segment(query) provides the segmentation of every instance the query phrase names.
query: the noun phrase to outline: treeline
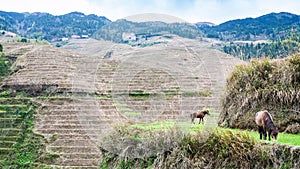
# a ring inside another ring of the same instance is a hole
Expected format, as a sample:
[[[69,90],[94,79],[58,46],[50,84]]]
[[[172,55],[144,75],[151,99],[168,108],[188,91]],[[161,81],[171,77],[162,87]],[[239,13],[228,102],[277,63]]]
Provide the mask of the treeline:
[[[223,41],[238,41],[236,40],[246,41],[269,40],[274,40],[285,37],[292,31],[296,32],[300,32],[300,16],[290,13],[283,12],[279,13],[272,13],[255,18],[249,18],[233,20],[214,26],[200,26],[199,29],[209,38],[216,38]]]
[[[277,40],[264,43],[235,43],[231,42],[230,44],[223,47],[223,51],[226,53],[241,59],[244,60],[249,60],[252,58],[260,58],[264,57],[273,58],[284,58],[298,52],[300,52],[300,33],[294,33],[289,35],[289,36],[282,40],[281,39],[277,39]]]
[[[183,37],[192,39],[196,39],[196,38],[201,36],[201,33],[198,28],[194,25],[186,23],[172,23],[170,24],[162,22],[133,22],[122,19],[105,25],[99,30],[95,33],[93,37],[96,39],[100,39],[112,41],[118,43],[123,42],[122,35],[123,32],[128,33],[133,33],[136,35],[144,35],[147,37],[155,36],[159,34],[174,34]]]

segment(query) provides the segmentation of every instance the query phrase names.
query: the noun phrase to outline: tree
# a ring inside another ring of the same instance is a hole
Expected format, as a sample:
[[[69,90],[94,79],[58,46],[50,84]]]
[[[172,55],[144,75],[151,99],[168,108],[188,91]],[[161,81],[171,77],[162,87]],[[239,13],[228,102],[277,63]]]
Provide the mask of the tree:
[[[26,38],[22,38],[20,41],[20,42],[27,43],[27,39]]]
[[[0,52],[4,51],[3,50],[3,47],[1,43],[0,45]]]

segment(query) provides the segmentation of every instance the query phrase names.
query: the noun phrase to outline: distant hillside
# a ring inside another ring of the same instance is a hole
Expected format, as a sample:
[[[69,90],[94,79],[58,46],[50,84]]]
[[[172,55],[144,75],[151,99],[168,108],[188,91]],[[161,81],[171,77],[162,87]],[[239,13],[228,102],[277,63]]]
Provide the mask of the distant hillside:
[[[106,17],[94,15],[85,15],[79,12],[73,12],[68,14],[57,16],[52,15],[48,13],[38,13],[40,12],[32,13],[24,13],[8,12],[0,11],[0,30],[10,31],[16,33],[20,35],[28,38],[43,39],[50,41],[54,41],[64,37],[70,37],[73,35],[88,35],[90,36],[104,25],[110,22]]]
[[[216,26],[208,27],[199,27],[199,29],[205,33],[208,37],[213,38],[217,38],[221,40],[231,41],[238,40],[265,40],[269,39],[274,40],[278,38],[284,37],[292,30],[300,33],[300,16],[290,13],[282,12],[280,13],[272,13],[255,18],[240,19],[229,21]]]
[[[253,58],[261,58],[265,57],[274,58],[284,58],[286,57],[300,52],[300,33],[296,33],[290,32],[286,37],[272,41],[262,42],[258,43],[248,42],[233,42],[228,45],[223,46],[223,51],[235,57],[237,57],[244,60],[249,60]]]
[[[200,36],[200,32],[195,25],[187,23],[175,23],[153,22],[133,22],[122,19],[123,20],[118,20],[115,22],[113,22],[104,26],[98,31],[94,34],[94,38],[99,39],[107,40],[111,41],[118,42],[118,43],[123,41],[122,36],[123,33],[133,33],[136,35],[143,35],[143,37],[147,38],[147,36],[152,36],[160,34],[174,34],[183,37],[187,38],[194,39]]]
[[[186,38],[195,39],[200,37],[215,38],[220,40],[229,42],[240,41],[249,41],[264,40],[273,41],[274,43],[270,45],[261,44],[260,46],[252,46],[253,48],[248,48],[238,44],[227,46],[224,52],[228,53],[240,58],[247,59],[254,57],[259,57],[270,56],[274,58],[283,57],[295,53],[299,41],[293,39],[291,44],[290,39],[300,34],[300,16],[293,14],[284,12],[278,13],[272,13],[255,18],[251,18],[239,19],[226,22],[219,25],[215,25],[209,22],[200,22],[193,24],[181,22],[179,23],[169,23],[163,22],[173,19],[180,21],[178,18],[159,14],[150,14],[138,15],[127,17],[136,20],[145,19],[149,22],[134,22],[123,19],[112,22],[104,16],[88,15],[78,12],[73,12],[65,15],[55,16],[48,13],[42,13],[38,12],[32,13],[21,13],[0,11],[0,30],[16,33],[26,38],[43,39],[50,41],[57,41],[64,37],[68,38],[74,35],[80,36],[85,35],[99,39],[107,40],[115,42],[123,42],[128,38],[146,39],[152,36],[174,34]],[[277,53],[275,50],[283,48],[285,52]],[[125,38],[121,36],[126,32]],[[151,18],[155,20],[150,22]],[[282,43],[283,39],[287,41]]]

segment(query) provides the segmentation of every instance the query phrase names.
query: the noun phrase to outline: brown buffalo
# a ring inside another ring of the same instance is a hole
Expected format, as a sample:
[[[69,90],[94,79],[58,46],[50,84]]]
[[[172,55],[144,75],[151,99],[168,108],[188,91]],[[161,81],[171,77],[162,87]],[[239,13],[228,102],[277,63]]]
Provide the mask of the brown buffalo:
[[[260,136],[260,139],[262,139],[262,135],[264,136],[264,140],[266,140],[267,134],[268,131],[268,137],[269,141],[271,140],[270,137],[271,135],[274,140],[278,139],[277,138],[278,133],[278,129],[275,126],[271,115],[268,111],[264,110],[265,111],[260,111],[256,113],[255,120],[256,123],[258,127]]]
[[[204,111],[196,112],[191,114],[192,123],[194,123],[194,119],[196,118],[200,118],[199,123],[199,125],[202,120],[202,124],[203,122],[204,124],[203,119],[206,114],[210,115],[209,112],[209,110],[202,110]]]

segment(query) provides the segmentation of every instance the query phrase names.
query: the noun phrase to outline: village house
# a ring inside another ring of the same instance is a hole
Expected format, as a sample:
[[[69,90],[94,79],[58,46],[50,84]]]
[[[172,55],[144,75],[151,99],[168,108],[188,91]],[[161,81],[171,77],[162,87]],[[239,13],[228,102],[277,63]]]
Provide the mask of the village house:
[[[82,38],[78,35],[72,35],[71,38],[74,39],[79,39]]]
[[[61,41],[68,41],[70,39],[68,38],[61,38]]]
[[[88,39],[90,37],[87,35],[82,35],[81,38],[84,39]]]
[[[138,40],[137,39],[136,35],[134,34],[136,33],[131,33],[123,32],[122,35],[122,41],[125,42],[130,42]]]

